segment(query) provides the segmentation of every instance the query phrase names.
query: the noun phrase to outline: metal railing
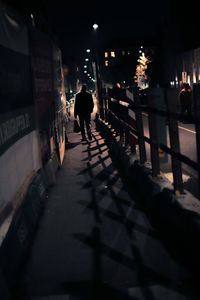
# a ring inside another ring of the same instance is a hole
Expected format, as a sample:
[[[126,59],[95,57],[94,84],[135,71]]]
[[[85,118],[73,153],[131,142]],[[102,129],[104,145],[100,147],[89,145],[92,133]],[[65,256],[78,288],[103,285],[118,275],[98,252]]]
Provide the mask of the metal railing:
[[[159,157],[160,151],[171,156],[171,163],[172,167],[174,191],[177,194],[184,194],[182,174],[183,176],[182,163],[183,163],[198,172],[198,177],[199,191],[200,189],[200,85],[196,84],[193,91],[194,110],[194,114],[186,116],[177,112],[177,89],[172,88],[166,89],[149,89],[148,96],[148,105],[141,105],[139,93],[137,89],[133,90],[133,95],[134,101],[131,103],[124,103],[114,99],[107,95],[104,99],[104,120],[110,124],[115,131],[116,135],[119,135],[121,145],[124,147],[130,146],[133,153],[135,150],[135,145],[138,143],[140,164],[144,164],[147,160],[145,142],[150,144],[151,161],[152,169],[152,176],[156,177],[160,175],[160,161]],[[197,161],[193,161],[188,157],[180,153],[180,148],[178,124],[178,120],[184,121],[188,121],[195,124],[196,143],[197,155]],[[158,134],[158,125],[156,119],[157,116],[162,116],[167,122],[169,133],[170,147],[159,141]],[[155,103],[156,93],[159,92],[164,99],[165,105],[165,109],[159,109]],[[147,113],[148,117],[149,137],[144,135],[144,129],[142,113]],[[133,119],[130,115],[135,116],[134,125],[132,125]],[[135,139],[131,139],[130,136],[135,137]]]

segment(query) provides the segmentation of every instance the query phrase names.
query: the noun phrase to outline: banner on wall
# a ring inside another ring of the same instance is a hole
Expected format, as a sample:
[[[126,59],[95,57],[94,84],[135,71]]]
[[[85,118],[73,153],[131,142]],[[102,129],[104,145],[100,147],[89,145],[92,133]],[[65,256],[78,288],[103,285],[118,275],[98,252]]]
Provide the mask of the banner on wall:
[[[54,44],[53,49],[53,63],[54,85],[54,90],[55,112],[55,126],[54,137],[55,143],[57,147],[57,154],[59,158],[60,163],[62,163],[64,157],[65,147],[65,128],[64,116],[66,113],[66,99],[64,83],[64,77],[62,65],[62,61],[61,52],[59,48],[57,48]]]
[[[53,71],[53,61],[52,42],[50,38],[46,35],[31,27],[30,32],[31,55],[31,59],[33,82],[33,93],[35,102],[37,119],[37,126],[39,130],[40,140],[40,145],[43,164],[47,162],[50,157],[51,153],[50,141],[52,136],[52,132],[54,117],[54,94]]]
[[[1,103],[0,108],[0,155],[1,155],[18,140],[35,129],[35,125],[33,103],[31,77],[31,72],[29,52],[29,43],[27,27],[22,17],[1,3],[0,4],[0,99]]]

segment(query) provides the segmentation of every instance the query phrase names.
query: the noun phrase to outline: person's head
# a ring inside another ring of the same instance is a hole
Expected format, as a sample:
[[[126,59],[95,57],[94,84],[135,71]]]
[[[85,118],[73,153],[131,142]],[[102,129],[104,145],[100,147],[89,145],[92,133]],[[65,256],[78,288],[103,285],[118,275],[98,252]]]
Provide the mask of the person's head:
[[[87,88],[86,85],[82,85],[81,92],[86,92]]]
[[[185,83],[184,86],[186,91],[190,89],[190,85],[187,83]]]

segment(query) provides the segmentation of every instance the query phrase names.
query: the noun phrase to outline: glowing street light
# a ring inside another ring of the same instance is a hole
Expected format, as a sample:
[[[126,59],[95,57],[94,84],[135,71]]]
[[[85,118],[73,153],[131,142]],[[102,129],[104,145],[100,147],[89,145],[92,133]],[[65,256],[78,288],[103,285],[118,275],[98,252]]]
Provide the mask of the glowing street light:
[[[88,57],[87,59],[86,57],[85,61],[89,61]]]
[[[92,50],[88,49],[86,51],[87,53],[91,53],[89,52]]]
[[[97,30],[98,26],[97,24],[94,24],[93,27],[94,30]]]

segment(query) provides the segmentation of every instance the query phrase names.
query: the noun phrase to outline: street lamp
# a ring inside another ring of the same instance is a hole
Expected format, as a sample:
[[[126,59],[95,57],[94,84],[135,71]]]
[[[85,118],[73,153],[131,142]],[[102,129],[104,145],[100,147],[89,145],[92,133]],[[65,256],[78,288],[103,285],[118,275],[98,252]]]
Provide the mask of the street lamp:
[[[97,30],[98,26],[97,24],[94,24],[93,27],[94,30]]]
[[[88,49],[86,51],[87,53],[91,53],[89,52],[92,50]]]

